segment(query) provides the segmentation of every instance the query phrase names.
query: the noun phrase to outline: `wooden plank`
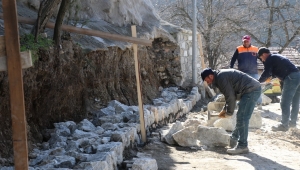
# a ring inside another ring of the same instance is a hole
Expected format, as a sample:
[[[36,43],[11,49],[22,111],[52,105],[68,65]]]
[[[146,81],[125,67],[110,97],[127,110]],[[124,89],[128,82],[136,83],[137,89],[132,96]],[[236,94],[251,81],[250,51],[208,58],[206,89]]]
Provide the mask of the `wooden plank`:
[[[137,53],[137,44],[133,44],[134,57],[135,65],[135,73],[136,77],[137,91],[138,96],[139,114],[140,119],[141,133],[143,143],[147,142],[146,141],[145,120],[144,122],[144,112],[142,98],[141,86],[140,79],[140,71],[138,58]],[[132,36],[135,37],[136,37],[136,26],[134,25],[131,26]]]
[[[23,51],[25,52],[20,52],[21,60],[21,65],[22,69],[25,69],[33,66],[31,54],[31,51]],[[5,56],[0,56],[0,71],[7,71],[7,57]]]
[[[19,34],[17,17],[16,0],[2,0],[3,13],[5,33],[5,37],[10,37],[5,39],[5,45],[6,49],[8,78],[9,83],[10,101],[12,124],[12,133],[14,156],[14,170],[28,170],[28,157],[27,134],[27,130],[26,123],[24,98],[23,85],[20,52]]]
[[[120,41],[138,44],[147,46],[151,46],[152,45],[152,41],[151,40],[141,39],[134,37],[125,36],[121,35],[108,33],[100,31],[82,28],[66,25],[62,25],[61,29],[65,31],[81,34],[89,35],[91,36],[95,36],[112,40]],[[18,22],[27,24],[34,25],[36,20],[24,17],[18,17]],[[55,26],[55,23],[49,22],[46,25],[47,28],[52,28],[52,30]],[[0,18],[3,18],[3,16],[0,12]]]

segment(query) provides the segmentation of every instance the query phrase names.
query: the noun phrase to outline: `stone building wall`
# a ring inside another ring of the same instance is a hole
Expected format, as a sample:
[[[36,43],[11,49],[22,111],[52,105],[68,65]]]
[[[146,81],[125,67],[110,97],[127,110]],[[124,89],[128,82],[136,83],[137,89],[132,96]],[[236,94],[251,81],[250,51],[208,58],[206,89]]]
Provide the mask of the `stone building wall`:
[[[192,31],[188,30],[183,30],[177,33],[177,41],[180,48],[180,55],[181,65],[182,77],[181,81],[176,85],[183,86],[188,85],[192,83]],[[201,72],[202,69],[201,64],[199,49],[199,45],[197,45],[197,50],[196,59],[197,65],[196,63],[197,71],[197,84],[199,84],[202,82],[201,75],[200,76]]]

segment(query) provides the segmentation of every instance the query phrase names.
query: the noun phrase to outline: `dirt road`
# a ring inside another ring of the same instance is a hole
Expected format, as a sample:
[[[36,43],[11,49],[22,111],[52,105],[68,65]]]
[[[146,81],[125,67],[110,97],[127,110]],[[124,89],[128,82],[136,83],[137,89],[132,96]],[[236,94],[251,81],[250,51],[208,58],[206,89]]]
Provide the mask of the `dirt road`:
[[[151,154],[152,158],[156,159],[159,170],[208,170],[253,170],[251,169],[260,170],[283,170],[300,169],[300,129],[291,129],[287,132],[275,132],[271,131],[271,126],[277,124],[280,119],[281,112],[279,103],[273,103],[263,107],[262,120],[263,118],[263,125],[261,129],[250,129],[248,140],[249,144],[250,153],[241,155],[234,156],[226,154],[226,148],[222,147],[206,147],[206,146],[195,148],[182,147],[178,146],[173,146],[160,142],[159,136],[154,136],[149,139],[151,142],[142,148],[140,148],[140,152]],[[202,112],[193,111],[185,119],[193,118],[205,114]]]

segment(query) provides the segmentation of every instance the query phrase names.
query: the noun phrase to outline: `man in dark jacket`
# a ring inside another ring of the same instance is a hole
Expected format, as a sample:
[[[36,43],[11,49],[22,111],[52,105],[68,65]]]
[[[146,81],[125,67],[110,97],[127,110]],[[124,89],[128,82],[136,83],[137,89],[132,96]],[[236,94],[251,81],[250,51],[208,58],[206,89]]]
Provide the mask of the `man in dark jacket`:
[[[207,82],[207,84],[212,85],[218,88],[222,94],[224,94],[226,102],[222,112],[218,115],[222,118],[233,115],[236,104],[236,100],[240,99],[239,103],[239,107],[237,113],[237,117],[236,126],[234,130],[231,135],[230,142],[230,147],[233,147],[227,150],[227,153],[232,154],[240,154],[249,152],[247,139],[248,135],[249,121],[255,106],[257,100],[261,94],[261,86],[259,82],[255,79],[248,75],[240,71],[233,69],[225,69],[216,71],[209,68],[207,68],[202,71],[201,76],[203,80]]]
[[[260,78],[259,77],[259,82],[264,82],[270,77],[276,77],[280,79],[283,83],[281,101],[282,118],[281,123],[276,126],[273,126],[272,129],[274,131],[287,131],[291,127],[296,127],[296,123],[298,116],[299,109],[300,89],[300,73],[297,67],[293,64],[285,57],[279,54],[271,54],[269,49],[265,47],[261,47],[258,52],[258,56],[264,63],[264,70]],[[292,110],[289,109],[292,104]]]

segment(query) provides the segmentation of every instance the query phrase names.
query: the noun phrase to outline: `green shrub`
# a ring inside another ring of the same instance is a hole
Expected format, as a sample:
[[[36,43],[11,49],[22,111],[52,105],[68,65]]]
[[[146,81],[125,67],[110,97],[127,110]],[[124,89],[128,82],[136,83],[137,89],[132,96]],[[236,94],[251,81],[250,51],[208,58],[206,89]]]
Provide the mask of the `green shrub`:
[[[32,59],[33,65],[38,59],[38,50],[42,48],[43,49],[48,48],[53,45],[53,40],[39,36],[38,35],[37,42],[35,42],[35,39],[33,34],[25,34],[20,37],[20,51],[25,51],[30,50],[32,55]]]

